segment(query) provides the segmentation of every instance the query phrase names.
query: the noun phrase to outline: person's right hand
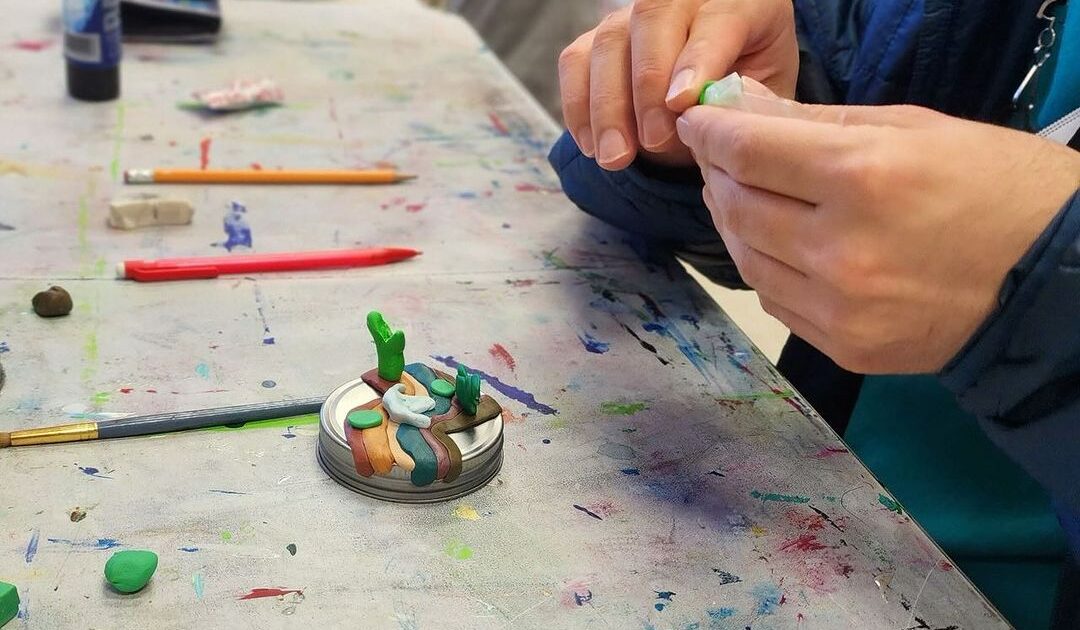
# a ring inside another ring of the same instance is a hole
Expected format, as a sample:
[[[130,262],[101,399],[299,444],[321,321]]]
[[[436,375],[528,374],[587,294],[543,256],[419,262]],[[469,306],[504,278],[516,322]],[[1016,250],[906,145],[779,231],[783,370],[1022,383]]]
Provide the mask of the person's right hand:
[[[689,166],[694,162],[674,131],[676,115],[695,104],[704,83],[735,71],[760,81],[778,95],[792,98],[799,66],[792,0],[637,0],[632,5],[608,15],[595,29],[582,35],[562,52],[558,62],[564,121],[582,152],[610,171],[627,167],[642,148],[649,160],[669,166]]]

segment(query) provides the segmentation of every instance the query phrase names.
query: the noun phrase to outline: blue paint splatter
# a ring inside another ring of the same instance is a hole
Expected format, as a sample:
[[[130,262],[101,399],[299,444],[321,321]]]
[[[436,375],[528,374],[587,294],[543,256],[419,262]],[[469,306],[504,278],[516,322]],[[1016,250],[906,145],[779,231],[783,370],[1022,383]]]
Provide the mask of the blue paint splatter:
[[[577,606],[582,606],[586,603],[592,602],[593,595],[590,590],[584,590],[584,592],[574,592],[574,601]]]
[[[203,596],[204,587],[202,574],[197,573],[193,575],[192,581],[194,590],[197,598],[201,599]]]
[[[227,490],[219,489],[210,489],[209,492],[214,493],[230,495],[245,495],[249,493],[244,492]]]
[[[0,342],[0,354],[10,352],[10,348],[7,342]]]
[[[636,476],[640,475],[640,470],[637,468],[623,468],[621,471],[623,474],[631,476]]]
[[[765,582],[759,584],[752,589],[751,594],[757,602],[756,613],[762,615],[773,614],[779,605],[782,598],[782,593],[778,586],[770,582]]]
[[[728,607],[722,607],[718,608],[712,608],[705,610],[711,621],[715,622],[732,617],[737,613],[736,609]]]
[[[112,479],[112,477],[107,476],[99,474],[100,470],[94,467],[86,467],[78,466],[78,469],[85,474],[89,476],[98,478],[107,479]]]
[[[48,542],[58,544],[63,544],[74,547],[88,548],[100,550],[106,550],[121,546],[123,545],[115,539],[109,538],[99,538],[95,540],[79,541],[74,541],[69,539],[47,538]]]
[[[505,383],[498,378],[476,369],[469,367],[470,371],[476,374],[498,392],[523,404],[529,408],[546,415],[554,415],[559,412],[551,406],[538,402],[533,394]],[[455,370],[461,364],[455,360],[453,356],[438,356],[432,355],[432,358]]]
[[[230,251],[237,247],[244,247],[251,248],[253,244],[252,231],[246,220],[246,206],[234,201],[224,216],[223,225],[227,240],[223,243],[217,243]]]
[[[292,432],[293,426],[288,426],[285,431],[282,435],[283,438],[288,439],[292,439],[298,436]]]
[[[658,611],[663,611],[667,605],[671,603],[673,598],[676,594],[675,592],[665,591],[654,591],[658,599],[663,601],[657,602],[653,607]]]
[[[194,553],[199,551],[200,549],[197,547],[181,547],[177,549],[179,550],[188,553]]]
[[[268,389],[276,387],[277,383],[275,381],[267,379],[268,380],[264,380],[261,384],[263,388],[267,388]]]
[[[265,312],[265,305],[262,293],[257,283],[253,283],[253,287],[257,313],[263,328],[263,334],[262,345],[275,345],[276,341],[271,332]]]
[[[39,539],[39,530],[34,530],[28,543],[24,557],[26,563],[29,564],[33,561],[38,549]]]
[[[605,354],[610,348],[610,343],[604,342],[598,340],[588,333],[584,333],[577,335],[580,341],[588,352],[598,354]]]
[[[464,199],[477,199],[477,194],[472,191],[463,191],[458,193],[458,197]]]
[[[198,376],[204,379],[209,379],[210,373],[210,369],[208,365],[204,363],[200,363],[195,367],[195,371]]]

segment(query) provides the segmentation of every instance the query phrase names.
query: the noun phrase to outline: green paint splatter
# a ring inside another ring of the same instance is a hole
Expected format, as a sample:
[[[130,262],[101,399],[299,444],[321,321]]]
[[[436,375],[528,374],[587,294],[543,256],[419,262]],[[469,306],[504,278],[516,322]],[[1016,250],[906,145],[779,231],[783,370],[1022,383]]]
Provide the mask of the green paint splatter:
[[[765,493],[755,490],[750,493],[753,498],[758,499],[764,502],[771,501],[799,504],[807,503],[811,500],[809,497],[805,497],[794,495],[787,495],[775,493]]]
[[[89,214],[88,195],[84,195],[79,198],[77,220],[77,233],[78,243],[81,250],[86,251],[88,247],[87,230],[89,223]]]
[[[542,251],[542,255],[544,260],[545,265],[556,269],[565,270],[571,270],[578,269],[578,267],[569,265],[566,261],[556,254],[557,249],[548,250]]]
[[[122,101],[117,103],[117,112],[113,151],[110,166],[110,174],[113,181],[117,181],[119,172],[120,153],[123,141],[125,106]]]
[[[621,415],[626,416],[633,415],[648,408],[647,403],[643,402],[621,403],[610,401],[601,404],[600,408],[602,413],[609,415]]]
[[[104,276],[107,264],[107,263],[104,257],[99,257],[94,264],[93,271],[95,276]]]
[[[716,398],[717,402],[748,402],[760,400],[786,399],[795,395],[793,390],[788,389],[777,392],[754,392],[742,394],[735,394]]]
[[[233,537],[232,533],[227,531],[223,531],[222,533],[221,531],[221,539],[226,542],[230,542]]]
[[[889,510],[901,515],[903,514],[903,510],[899,503],[883,494],[879,494],[879,503]]]
[[[86,337],[83,348],[85,357],[88,362],[94,362],[98,360],[99,351],[96,331],[91,331]]]
[[[547,428],[552,429],[563,429],[568,427],[568,419],[561,417],[556,417],[546,423]]]
[[[473,558],[473,550],[462,542],[457,540],[449,540],[444,548],[444,552],[453,559],[460,560],[467,560]]]
[[[102,391],[94,394],[91,398],[91,402],[96,405],[101,405],[109,402],[110,398],[110,393]]]
[[[319,421],[319,414],[310,414],[308,415],[296,416],[285,418],[254,421],[238,425],[232,425],[212,427],[200,430],[211,431],[228,431],[279,428],[317,424]]]

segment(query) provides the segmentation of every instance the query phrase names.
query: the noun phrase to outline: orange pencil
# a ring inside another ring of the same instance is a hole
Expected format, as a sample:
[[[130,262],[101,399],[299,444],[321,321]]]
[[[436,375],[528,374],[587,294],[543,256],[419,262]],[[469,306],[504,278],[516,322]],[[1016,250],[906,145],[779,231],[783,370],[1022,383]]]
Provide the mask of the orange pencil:
[[[342,184],[370,185],[375,184],[393,184],[412,179],[417,176],[404,174],[392,169],[338,170],[280,170],[226,169],[208,170],[186,169],[131,169],[124,172],[124,179],[126,184],[149,184],[156,183],[185,184],[292,184],[296,185],[325,184],[337,185]]]

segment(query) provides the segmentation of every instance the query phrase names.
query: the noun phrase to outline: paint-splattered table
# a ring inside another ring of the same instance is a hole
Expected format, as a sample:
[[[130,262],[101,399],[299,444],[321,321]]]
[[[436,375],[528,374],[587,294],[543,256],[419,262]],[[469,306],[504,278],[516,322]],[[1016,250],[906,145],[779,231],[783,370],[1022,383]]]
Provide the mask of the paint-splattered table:
[[[484,373],[485,389],[509,408],[505,467],[494,483],[462,501],[415,508],[358,497],[330,480],[317,465],[312,417],[254,430],[207,431],[141,439],[0,451],[0,579],[18,584],[24,603],[16,628],[485,627],[1007,627],[1001,619],[696,285],[671,260],[645,262],[641,250],[571,207],[543,159],[557,130],[460,21],[400,0],[351,5],[228,3],[227,32],[211,47],[129,46],[123,67],[123,100],[97,106],[64,99],[54,3],[19,3],[0,26],[0,357],[7,370],[0,429],[9,430],[59,421],[323,395],[375,362],[362,314],[377,307],[409,335],[408,355],[440,366],[463,360]],[[360,166],[391,162],[421,177],[405,186],[365,188],[159,188],[189,197],[199,209],[193,226],[123,233],[105,228],[106,201],[124,191],[118,175],[124,167],[197,166],[201,161],[215,167]],[[422,248],[422,258],[387,268],[154,285],[115,281],[110,272],[119,259],[242,251],[249,236],[255,251],[394,243]],[[287,107],[225,117],[201,117],[175,105],[197,89],[266,74],[278,78],[287,93]],[[149,589],[135,596],[117,596],[104,586],[101,569],[112,548],[149,548],[161,554],[161,566]],[[41,320],[29,311],[30,296],[53,282],[72,292],[77,308],[67,319]],[[232,200],[248,208],[242,220],[227,214]]]

